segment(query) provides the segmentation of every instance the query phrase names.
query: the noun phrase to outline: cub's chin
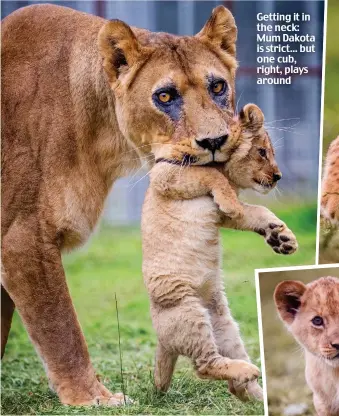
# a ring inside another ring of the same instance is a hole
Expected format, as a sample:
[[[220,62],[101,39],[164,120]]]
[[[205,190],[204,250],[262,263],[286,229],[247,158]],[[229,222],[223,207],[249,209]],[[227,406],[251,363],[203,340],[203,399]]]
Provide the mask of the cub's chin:
[[[268,194],[271,190],[275,188],[275,184],[265,183],[259,181],[255,179],[253,179],[253,182],[252,189],[261,194]]]
[[[326,364],[334,368],[339,368],[339,355],[338,353],[335,357],[331,358],[323,357],[324,360]]]

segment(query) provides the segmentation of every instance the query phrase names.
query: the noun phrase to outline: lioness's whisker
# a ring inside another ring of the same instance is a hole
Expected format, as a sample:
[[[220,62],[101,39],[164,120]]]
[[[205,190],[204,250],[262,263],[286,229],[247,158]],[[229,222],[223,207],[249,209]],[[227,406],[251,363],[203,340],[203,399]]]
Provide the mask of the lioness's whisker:
[[[300,122],[300,118],[288,118],[284,119],[279,119],[271,121],[265,121],[265,124],[269,124],[279,122],[285,121],[298,120],[296,121]]]
[[[241,92],[236,104],[236,114],[238,114],[238,105],[242,96],[242,95],[244,91],[243,89],[242,92]]]
[[[134,148],[129,150],[125,152],[120,153],[123,155],[131,152],[136,151],[139,149],[149,146],[150,147],[152,145],[171,145],[171,143],[166,143],[154,142],[154,143],[142,145],[143,146],[133,147]]]
[[[149,171],[137,181],[134,183],[130,189],[130,191],[143,179],[147,176],[148,176],[150,172]]]

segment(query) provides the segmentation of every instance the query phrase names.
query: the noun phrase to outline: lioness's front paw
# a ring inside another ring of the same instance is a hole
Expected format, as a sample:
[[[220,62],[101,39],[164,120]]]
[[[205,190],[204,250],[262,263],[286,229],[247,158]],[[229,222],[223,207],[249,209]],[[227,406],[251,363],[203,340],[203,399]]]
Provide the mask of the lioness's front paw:
[[[229,378],[240,385],[256,379],[260,376],[260,370],[254,365],[248,362],[241,360],[233,360],[229,365]]]
[[[327,193],[323,195],[321,206],[321,213],[324,218],[328,220],[334,225],[338,225],[339,223],[339,193]]]
[[[297,250],[298,244],[295,236],[291,230],[283,223],[271,223],[265,228],[256,229],[255,231],[264,237],[266,242],[271,246],[276,253],[281,254],[287,255],[292,254]]]

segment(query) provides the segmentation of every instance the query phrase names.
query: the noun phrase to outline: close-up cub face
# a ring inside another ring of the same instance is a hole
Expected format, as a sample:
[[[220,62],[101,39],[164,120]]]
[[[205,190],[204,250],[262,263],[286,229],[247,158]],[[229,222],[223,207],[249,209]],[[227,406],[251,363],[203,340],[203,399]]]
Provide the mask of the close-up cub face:
[[[323,362],[333,367],[339,368],[339,279],[335,277],[323,277],[307,285],[297,281],[285,281],[280,283],[275,290],[274,298],[280,317],[299,343],[308,351],[323,360]]]
[[[104,25],[99,34],[98,42],[103,64],[110,86],[114,93],[116,113],[119,127],[124,136],[138,148],[141,153],[147,153],[151,151],[156,159],[165,159],[177,162],[203,165],[214,161],[222,162],[226,159],[223,150],[229,136],[229,124],[234,114],[235,74],[237,63],[235,57],[235,44],[237,36],[237,30],[233,16],[225,7],[219,6],[213,12],[211,17],[200,32],[194,36],[176,36],[165,33],[154,33],[144,30],[137,30],[120,21],[111,21]]]
[[[247,104],[233,120],[230,129],[229,145],[235,146],[233,150],[228,152],[229,154],[226,161],[226,171],[230,180],[239,187],[245,189],[253,189],[261,193],[267,193],[274,188],[282,176],[275,159],[275,153],[269,136],[264,127],[264,116],[260,108],[253,104]]]

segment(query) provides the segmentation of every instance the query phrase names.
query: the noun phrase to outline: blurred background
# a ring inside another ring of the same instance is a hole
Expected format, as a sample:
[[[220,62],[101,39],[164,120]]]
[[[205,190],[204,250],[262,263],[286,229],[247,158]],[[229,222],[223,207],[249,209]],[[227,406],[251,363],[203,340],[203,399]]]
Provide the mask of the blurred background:
[[[274,416],[289,415],[310,416],[315,414],[313,406],[311,389],[310,391],[305,380],[305,365],[303,351],[286,328],[278,316],[273,298],[274,291],[279,282],[286,280],[299,280],[306,284],[319,278],[325,276],[330,276],[339,277],[339,267],[328,268],[284,271],[259,273],[262,319],[264,343],[266,374],[266,379],[268,395],[269,415]]]
[[[327,32],[326,46],[325,87],[324,110],[324,138],[323,155],[325,156],[326,152],[331,141],[339,135],[339,84],[338,79],[339,57],[339,50],[337,40],[339,20],[339,2],[336,0],[328,0]]]
[[[223,250],[225,285],[233,315],[238,322],[247,348],[254,363],[260,366],[257,312],[254,278],[254,269],[315,263],[318,164],[319,148],[323,12],[324,2],[318,1],[238,1],[63,1],[54,3],[109,18],[119,18],[130,24],[152,30],[191,35],[200,31],[215,6],[222,3],[234,13],[239,32],[238,57],[240,66],[237,77],[237,93],[238,109],[250,101],[258,104],[266,114],[267,127],[276,148],[277,157],[283,176],[279,189],[266,197],[247,192],[242,199],[269,206],[296,234],[299,244],[299,251],[291,256],[276,255],[259,235],[231,230],[221,230]],[[139,223],[142,203],[148,180],[146,171],[118,181],[109,196],[101,225],[89,243],[82,249],[63,258],[69,287],[89,348],[94,365],[106,385],[113,391],[121,391],[123,378],[125,392],[137,401],[135,405],[122,409],[87,409],[85,414],[213,414],[264,415],[263,403],[242,403],[228,393],[225,383],[198,380],[194,375],[190,363],[182,358],[179,362],[171,389],[166,395],[156,395],[152,379],[154,353],[156,341],[149,315],[149,304],[141,273],[141,247]],[[285,13],[302,12],[311,14],[311,21],[304,26],[304,31],[317,37],[316,53],[298,56],[300,65],[309,65],[310,74],[292,79],[292,86],[256,86],[256,16],[258,12],[267,13],[274,12]],[[7,414],[71,414],[85,411],[60,406],[56,397],[49,391],[45,374],[17,314],[16,314],[2,366],[2,413]],[[2,1],[2,18],[22,6],[38,2]],[[122,361],[120,357],[117,309],[119,313]]]

